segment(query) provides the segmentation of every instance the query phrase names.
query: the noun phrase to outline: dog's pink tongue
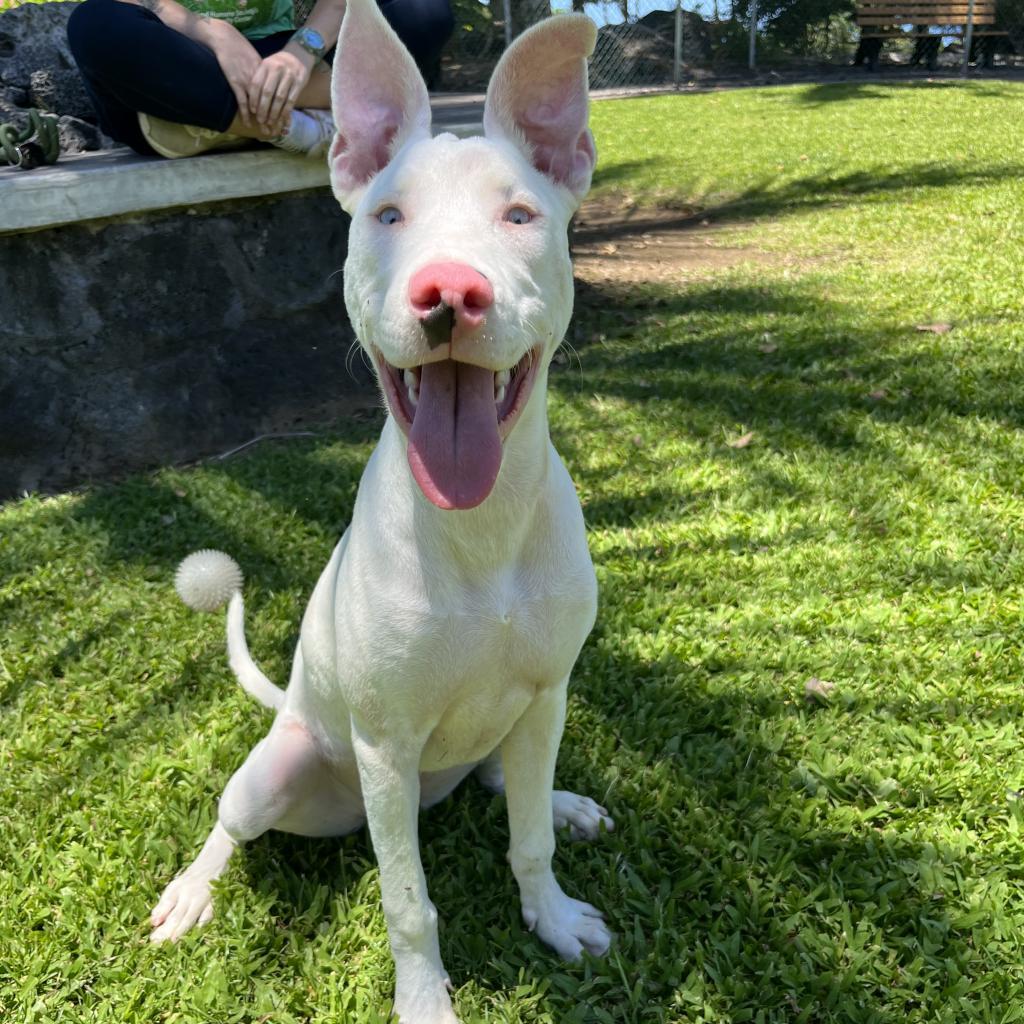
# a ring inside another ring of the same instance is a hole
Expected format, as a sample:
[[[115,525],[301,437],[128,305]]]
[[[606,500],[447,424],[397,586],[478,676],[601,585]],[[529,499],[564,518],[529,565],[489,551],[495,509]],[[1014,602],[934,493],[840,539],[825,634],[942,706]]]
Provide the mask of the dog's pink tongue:
[[[494,371],[451,360],[425,364],[421,370],[418,400],[409,436],[408,459],[414,476],[425,496],[441,509],[469,509],[482,503],[492,490],[500,468],[502,453],[494,395]]]

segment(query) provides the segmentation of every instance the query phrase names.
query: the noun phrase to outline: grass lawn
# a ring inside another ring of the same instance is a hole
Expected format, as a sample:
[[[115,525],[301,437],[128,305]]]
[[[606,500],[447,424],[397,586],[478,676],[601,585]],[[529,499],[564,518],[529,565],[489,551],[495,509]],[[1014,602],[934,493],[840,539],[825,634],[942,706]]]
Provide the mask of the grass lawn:
[[[603,596],[599,620],[577,667],[558,779],[610,806],[619,828],[596,845],[560,844],[556,864],[567,889],[606,908],[618,938],[607,960],[562,966],[523,929],[508,867],[503,803],[471,783],[422,819],[423,859],[442,921],[441,942],[462,1020],[522,1024],[1010,1023],[1024,1019],[1024,667],[1020,645],[1024,570],[1024,150],[1022,85],[927,83],[817,86],[606,102],[593,111],[602,164],[594,189],[601,200],[694,211],[708,233],[708,266],[651,281],[588,281],[573,332],[580,356],[553,378],[552,429],[582,495]],[[246,569],[250,646],[270,676],[284,681],[305,598],[343,526],[379,423],[360,423],[312,441],[268,444],[223,463],[157,473],[75,495],[24,499],[0,510],[0,1018],[13,1022],[383,1022],[392,980],[373,856],[366,834],[325,842],[272,834],[249,846],[219,886],[215,922],[175,947],[149,947],[144,920],[159,890],[201,845],[224,783],[269,721],[230,678],[220,617],[188,613],[170,588],[177,559],[203,545],[228,549]]]

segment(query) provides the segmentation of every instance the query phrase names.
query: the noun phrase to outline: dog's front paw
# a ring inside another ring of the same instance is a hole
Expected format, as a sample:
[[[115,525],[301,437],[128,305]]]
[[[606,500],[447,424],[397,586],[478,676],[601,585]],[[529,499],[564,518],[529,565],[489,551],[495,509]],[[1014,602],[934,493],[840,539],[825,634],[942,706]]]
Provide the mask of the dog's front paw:
[[[592,840],[599,836],[602,826],[606,832],[614,831],[614,822],[610,817],[607,810],[590,798],[565,791],[554,791],[552,795],[554,828],[558,830],[569,827],[571,840]]]
[[[570,898],[557,888],[556,893],[535,910],[523,905],[523,918],[528,928],[567,961],[579,960],[584,950],[596,956],[600,956],[607,952],[613,937],[605,923],[601,912],[588,903]]]
[[[202,876],[191,875],[186,871],[168,885],[151,914],[150,920],[153,930],[149,938],[153,942],[176,941],[195,925],[207,923],[213,916],[212,896],[209,879]]]

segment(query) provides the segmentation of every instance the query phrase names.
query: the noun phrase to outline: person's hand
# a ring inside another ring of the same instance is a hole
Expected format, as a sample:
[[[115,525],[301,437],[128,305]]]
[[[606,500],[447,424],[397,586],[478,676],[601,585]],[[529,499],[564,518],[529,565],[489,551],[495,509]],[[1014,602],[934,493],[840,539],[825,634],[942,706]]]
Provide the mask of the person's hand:
[[[238,115],[246,126],[250,124],[250,107],[248,97],[248,87],[261,62],[259,53],[245,36],[228,22],[210,18],[205,25],[204,41],[213,52],[235,96],[238,106]]]
[[[315,59],[304,51],[301,57],[288,47],[263,59],[249,82],[247,91],[249,108],[256,120],[264,130],[279,135],[288,125],[296,100],[309,79]]]

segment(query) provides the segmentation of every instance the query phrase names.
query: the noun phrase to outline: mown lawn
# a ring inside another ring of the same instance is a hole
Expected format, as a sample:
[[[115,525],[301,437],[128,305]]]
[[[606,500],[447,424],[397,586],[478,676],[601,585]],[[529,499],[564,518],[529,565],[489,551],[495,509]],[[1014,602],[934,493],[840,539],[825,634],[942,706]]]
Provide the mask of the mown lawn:
[[[588,285],[573,334],[580,358],[554,377],[551,427],[583,496],[602,592],[601,616],[577,669],[558,778],[610,806],[619,828],[594,846],[561,844],[556,860],[567,889],[606,908],[619,938],[607,960],[566,967],[547,954],[519,923],[502,803],[471,783],[422,819],[423,854],[462,1020],[508,1024],[818,1022],[964,1024],[1024,1021],[1024,666],[1022,660],[1024,409],[1024,86],[936,84],[816,86],[610,102],[593,111],[602,160],[597,195],[678,208],[722,226],[713,244],[751,253],[739,266],[682,275],[674,284]],[[318,842],[273,834],[251,845],[219,886],[215,923],[173,948],[146,945],[145,916],[162,886],[196,852],[214,817],[216,795],[269,721],[229,677],[219,619],[186,612],[170,588],[176,560],[203,545],[228,549],[246,569],[250,645],[272,677],[284,680],[304,601],[345,520],[378,424],[369,422],[185,471],[169,470],[70,496],[25,499],[0,510],[0,1018],[14,1022],[382,1022],[392,979],[368,837]]]

